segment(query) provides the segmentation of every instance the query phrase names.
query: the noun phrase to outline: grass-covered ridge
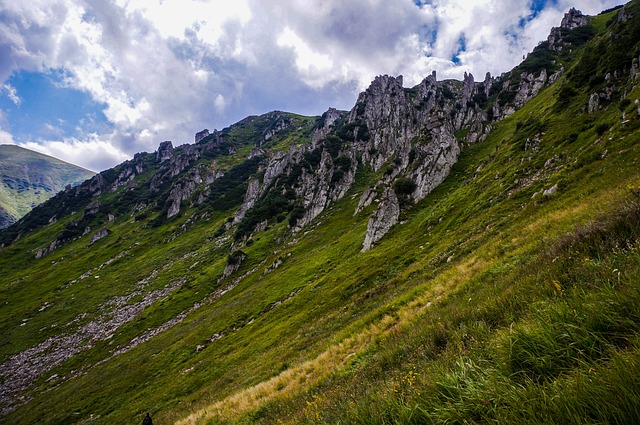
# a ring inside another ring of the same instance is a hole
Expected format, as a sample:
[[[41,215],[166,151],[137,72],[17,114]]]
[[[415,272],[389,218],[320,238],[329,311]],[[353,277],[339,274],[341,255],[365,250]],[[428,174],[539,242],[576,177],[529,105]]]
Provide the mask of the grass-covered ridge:
[[[49,199],[68,185],[75,186],[92,177],[95,173],[82,168],[42,154],[12,145],[0,145],[0,228],[7,227],[30,211],[35,206]]]
[[[291,233],[284,215],[241,246],[234,244],[234,229],[225,227],[236,210],[215,205],[184,205],[181,214],[153,225],[160,213],[152,208],[120,214],[108,225],[110,233],[89,247],[91,233],[82,235],[35,261],[34,252],[84,215],[80,209],[35,232],[27,233],[0,252],[0,330],[6,342],[0,348],[1,365],[33,346],[53,352],[73,335],[77,353],[45,370],[21,395],[26,403],[1,417],[6,423],[135,423],[149,410],[156,423],[410,423],[476,422],[635,423],[638,400],[639,257],[640,121],[635,103],[640,91],[631,75],[631,57],[638,57],[637,40],[629,50],[627,71],[614,83],[592,86],[575,79],[575,67],[587,47],[613,38],[615,11],[595,18],[596,36],[566,59],[564,76],[510,118],[496,124],[485,142],[465,146],[448,179],[418,204],[403,208],[401,220],[372,251],[360,252],[373,205],[354,215],[361,193],[381,176],[362,168],[350,192],[299,233]],[[298,123],[274,138],[263,139],[270,122],[255,117],[225,131],[238,155],[202,157],[192,165],[219,167],[228,177],[259,139],[266,153],[306,143],[316,119],[287,115]],[[612,87],[612,95],[591,115],[585,109],[592,93]],[[3,395],[14,376],[1,369]],[[230,187],[246,190],[241,180],[229,179]],[[104,194],[103,206],[124,190]],[[239,269],[224,277],[227,266],[239,264]],[[563,103],[566,87],[572,90],[571,102]],[[637,13],[635,2],[627,10]]]

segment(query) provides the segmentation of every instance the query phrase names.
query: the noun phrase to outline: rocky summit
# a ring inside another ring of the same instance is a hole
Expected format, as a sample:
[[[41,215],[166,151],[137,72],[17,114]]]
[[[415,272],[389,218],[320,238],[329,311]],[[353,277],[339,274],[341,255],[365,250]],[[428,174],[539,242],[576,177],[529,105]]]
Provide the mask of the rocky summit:
[[[280,111],[249,117],[222,130],[194,129],[193,145],[162,141],[155,152],[143,153],[76,186],[69,186],[0,233],[0,327],[5,342],[0,349],[0,423],[135,423],[150,415],[155,423],[520,423],[559,422],[638,423],[640,303],[638,242],[640,238],[640,87],[640,5],[635,1],[592,17],[572,8],[518,67],[498,76],[465,74],[462,80],[439,80],[435,71],[413,87],[405,87],[402,76],[378,75],[347,112],[331,108],[316,118]]]

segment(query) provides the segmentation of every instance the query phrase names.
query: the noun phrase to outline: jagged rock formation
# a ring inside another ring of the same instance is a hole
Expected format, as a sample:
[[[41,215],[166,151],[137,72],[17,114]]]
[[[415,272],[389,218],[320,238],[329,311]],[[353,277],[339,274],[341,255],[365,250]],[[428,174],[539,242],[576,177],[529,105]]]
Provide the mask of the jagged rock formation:
[[[206,137],[210,135],[208,128],[203,130],[195,134],[194,143],[196,143],[196,144]]]
[[[565,48],[570,45],[563,40],[569,30],[570,30],[588,25],[588,20],[587,16],[583,15],[582,12],[572,7],[564,16],[559,27],[553,27],[547,39],[549,45],[549,49],[557,52],[561,52]]]
[[[383,199],[379,207],[369,219],[367,230],[363,244],[362,252],[368,251],[398,222],[400,211],[399,202],[394,190],[388,187],[382,195]]]

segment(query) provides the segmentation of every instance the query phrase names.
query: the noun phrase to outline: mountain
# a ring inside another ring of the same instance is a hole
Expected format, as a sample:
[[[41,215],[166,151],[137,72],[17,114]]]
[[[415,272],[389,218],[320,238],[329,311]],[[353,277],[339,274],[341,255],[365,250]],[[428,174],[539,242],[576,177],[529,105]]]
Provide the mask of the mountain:
[[[0,234],[0,332],[0,415],[5,423],[136,423],[149,411],[155,423],[560,423],[638,423],[640,398],[640,255],[640,109],[640,3],[636,1],[590,18],[573,8],[521,64],[504,75],[439,81],[434,73],[414,87],[404,88],[402,77],[378,76],[349,112],[330,109],[319,118],[278,111],[250,117],[219,131],[197,133],[194,144],[174,147],[170,140],[51,198]]]
[[[95,173],[49,156],[12,145],[0,145],[0,173],[2,181],[0,185],[0,228],[5,228],[11,225],[37,205],[52,197],[69,185],[75,186],[93,177]]]

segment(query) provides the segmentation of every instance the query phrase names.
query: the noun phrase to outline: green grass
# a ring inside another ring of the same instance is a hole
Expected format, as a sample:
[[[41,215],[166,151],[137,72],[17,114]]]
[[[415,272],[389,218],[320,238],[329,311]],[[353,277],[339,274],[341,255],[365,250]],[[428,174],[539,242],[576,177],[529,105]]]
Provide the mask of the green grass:
[[[71,220],[80,220],[82,210],[21,238],[0,251],[0,329],[6,343],[0,347],[0,361],[59,334],[71,334],[113,310],[110,305],[145,281],[144,288],[123,303],[131,305],[168,286],[177,286],[106,337],[83,342],[88,347],[35,379],[35,385],[24,394],[31,400],[1,419],[9,423],[129,423],[138,421],[150,410],[155,423],[172,423],[200,412],[199,423],[477,423],[637,423],[640,305],[639,273],[640,213],[638,159],[640,155],[640,123],[634,105],[640,90],[629,83],[616,99],[591,116],[581,110],[590,93],[575,85],[570,72],[557,84],[572,84],[576,91],[570,104],[557,107],[560,88],[552,85],[513,116],[497,124],[486,142],[466,146],[447,180],[415,206],[404,208],[400,223],[369,252],[359,252],[374,205],[354,216],[360,194],[378,180],[384,171],[360,170],[351,191],[298,234],[291,234],[285,221],[273,220],[244,246],[232,246],[234,229],[223,230],[233,211],[185,205],[180,215],[153,228],[154,213],[136,220],[127,212],[108,225],[110,235],[87,248],[90,232],[36,261],[34,253],[54,240]],[[237,141],[237,154],[215,163],[226,172],[238,164],[270,122],[254,117],[222,132]],[[313,119],[286,114],[295,124],[270,140],[264,150],[286,150],[293,144],[306,144]],[[247,256],[235,273],[220,281],[229,255],[240,248]],[[166,329],[142,344],[116,355],[136,338],[166,325]],[[118,202],[119,192],[104,195],[105,204]],[[621,122],[621,93],[630,101],[622,103],[628,122]],[[211,164],[212,158],[202,158],[195,166]],[[558,185],[555,194],[543,195],[543,191]]]
[[[0,145],[0,176],[3,180],[0,184],[0,208],[7,212],[11,219],[8,225],[27,214],[34,206],[47,200],[63,189],[68,185],[76,185],[92,177],[96,173],[45,155],[12,145]]]

